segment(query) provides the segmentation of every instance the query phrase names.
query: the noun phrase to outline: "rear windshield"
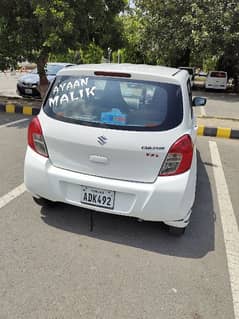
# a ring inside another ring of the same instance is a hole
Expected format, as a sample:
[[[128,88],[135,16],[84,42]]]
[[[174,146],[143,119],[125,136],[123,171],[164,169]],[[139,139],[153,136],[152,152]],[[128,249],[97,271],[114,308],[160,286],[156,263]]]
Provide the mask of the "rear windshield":
[[[47,65],[47,69],[46,71],[47,75],[54,75],[64,67],[64,65],[49,64]]]
[[[64,65],[52,64],[47,64],[45,70],[47,75],[56,75],[56,73],[62,69],[63,67],[64,69]],[[36,74],[38,74],[38,71],[36,67],[31,73]]]
[[[226,74],[227,73],[223,72],[214,71],[210,73],[210,77],[221,78],[226,78]]]
[[[172,84],[124,79],[120,78],[83,76],[79,77],[71,76],[57,76],[45,101],[44,110],[49,116],[61,121],[91,126],[106,127],[117,129],[136,130],[167,130],[175,127],[181,123],[183,116],[182,96],[180,86]]]

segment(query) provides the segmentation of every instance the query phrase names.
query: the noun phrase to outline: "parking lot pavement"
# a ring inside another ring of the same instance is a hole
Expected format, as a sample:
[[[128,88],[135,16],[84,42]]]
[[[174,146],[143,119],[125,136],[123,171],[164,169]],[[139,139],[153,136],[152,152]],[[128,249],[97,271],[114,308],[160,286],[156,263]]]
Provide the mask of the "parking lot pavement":
[[[228,118],[239,119],[239,94],[230,93],[213,91],[208,92],[204,90],[198,91],[200,90],[197,90],[193,91],[193,96],[202,96],[207,97],[207,103],[205,107],[200,108],[195,108],[196,115],[204,116],[208,116],[221,117]]]
[[[203,125],[207,127],[213,127],[230,128],[235,130],[239,130],[239,120],[229,120],[216,118],[212,118],[208,117],[209,118],[203,117],[198,117],[197,120],[197,124],[199,125]]]
[[[8,72],[6,73],[0,72],[0,96],[9,96],[14,97],[19,95],[16,92],[16,88],[17,82],[19,77],[23,75],[25,73],[16,72],[18,73],[12,73]]]
[[[222,154],[221,158],[223,167],[225,173],[226,181],[228,186],[231,199],[237,221],[237,225],[239,226],[239,195],[238,197],[239,189],[238,181],[239,179],[239,163],[238,159],[239,151],[238,153],[239,145],[239,141],[230,141],[230,143],[229,144],[227,140],[222,139],[219,144],[219,148],[220,154]],[[237,180],[237,183],[234,182]]]
[[[1,151],[0,162],[0,196],[5,194],[18,185],[23,182],[23,163],[25,154],[26,144],[26,128],[30,120],[30,117],[24,117],[20,115],[12,114],[8,114],[0,114],[0,147]]]
[[[62,204],[50,209],[42,208],[33,203],[31,196],[20,187],[23,182],[23,162],[26,144],[26,121],[18,122],[26,118],[20,115],[11,118],[6,114],[0,114],[1,151],[0,162],[0,221],[0,318],[82,318],[86,319],[99,318],[130,318],[201,319],[205,318],[230,319],[239,319],[233,315],[233,305],[238,299],[235,285],[239,280],[234,278],[239,265],[237,255],[233,258],[234,267],[229,255],[231,244],[228,240],[228,221],[224,226],[226,214],[220,209],[225,201],[225,186],[222,191],[223,182],[216,183],[223,169],[234,211],[238,223],[238,186],[239,168],[237,159],[239,154],[238,140],[225,140],[203,137],[198,138],[198,177],[196,198],[191,223],[184,236],[180,238],[171,237],[159,223],[139,222],[133,219],[94,212],[94,232],[89,232],[89,212]],[[212,147],[217,148],[222,164],[221,168],[211,151]],[[2,201],[8,195],[8,204]],[[234,279],[234,286],[229,283]]]
[[[0,114],[0,127],[3,127],[8,124],[9,125],[11,125],[11,123],[17,121],[25,119],[29,121],[30,119],[29,117],[23,116],[20,114],[1,113]],[[3,133],[1,133],[1,136],[3,136]]]

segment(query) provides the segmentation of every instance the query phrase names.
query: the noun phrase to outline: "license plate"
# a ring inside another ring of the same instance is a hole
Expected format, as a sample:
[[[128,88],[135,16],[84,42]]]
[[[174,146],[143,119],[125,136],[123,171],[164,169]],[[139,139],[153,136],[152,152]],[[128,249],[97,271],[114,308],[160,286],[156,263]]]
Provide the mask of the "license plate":
[[[115,193],[113,191],[100,189],[96,188],[86,187],[87,186],[82,186],[81,198],[81,202],[86,204],[95,206],[100,207],[108,208],[113,210],[114,204]]]
[[[26,94],[32,94],[32,89],[30,89],[26,88],[25,91]]]

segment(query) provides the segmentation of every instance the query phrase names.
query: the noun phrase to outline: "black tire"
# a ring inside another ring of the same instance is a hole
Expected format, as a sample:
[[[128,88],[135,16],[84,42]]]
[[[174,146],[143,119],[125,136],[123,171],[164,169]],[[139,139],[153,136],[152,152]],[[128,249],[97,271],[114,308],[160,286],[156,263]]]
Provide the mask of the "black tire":
[[[53,207],[55,204],[55,202],[49,200],[41,197],[37,198],[38,197],[33,197],[34,202],[40,206],[45,207]]]
[[[172,226],[168,226],[168,231],[171,235],[175,236],[179,236],[178,237],[183,235],[185,232],[186,227],[182,228]]]

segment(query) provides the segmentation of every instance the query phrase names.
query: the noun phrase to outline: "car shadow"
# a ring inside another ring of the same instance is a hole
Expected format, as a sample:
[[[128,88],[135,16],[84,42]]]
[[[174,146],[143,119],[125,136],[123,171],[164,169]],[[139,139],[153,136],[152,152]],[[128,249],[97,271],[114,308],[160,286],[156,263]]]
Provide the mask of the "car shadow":
[[[93,231],[90,231],[90,211],[60,203],[51,208],[41,208],[41,217],[44,222],[49,225],[65,231],[123,245],[124,245],[165,255],[176,256],[187,258],[201,258],[214,249],[214,228],[215,216],[213,208],[213,202],[210,182],[204,165],[198,151],[198,174],[196,196],[191,221],[184,235],[180,237],[174,237],[168,233],[164,224],[155,222],[139,222],[133,218],[108,214],[93,212],[93,222],[94,224]]]

